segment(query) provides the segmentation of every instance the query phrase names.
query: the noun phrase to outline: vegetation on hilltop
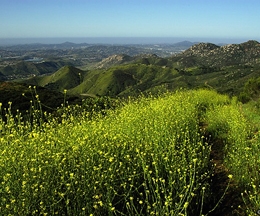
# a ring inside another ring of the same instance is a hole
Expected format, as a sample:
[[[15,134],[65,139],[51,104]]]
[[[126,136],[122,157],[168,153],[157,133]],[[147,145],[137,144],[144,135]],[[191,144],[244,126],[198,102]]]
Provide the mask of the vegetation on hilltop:
[[[259,43],[255,41],[251,41],[237,45],[229,45],[221,47],[211,44],[197,44],[181,54],[168,58],[164,58],[154,55],[149,54],[132,57],[125,55],[115,55],[110,58],[104,60],[99,69],[94,69],[86,71],[70,66],[64,66],[54,73],[48,75],[31,77],[31,79],[21,80],[27,85],[20,85],[17,83],[5,83],[6,89],[0,88],[1,101],[7,108],[9,100],[14,103],[13,110],[26,110],[30,105],[30,99],[20,96],[24,93],[26,94],[28,85],[36,86],[42,99],[42,103],[49,107],[57,107],[64,101],[64,91],[67,92],[67,100],[72,94],[72,101],[79,101],[78,98],[101,97],[107,96],[114,97],[118,97],[137,96],[141,93],[145,94],[150,93],[156,94],[160,92],[173,91],[180,88],[190,89],[199,88],[203,88],[214,89],[221,93],[229,94],[231,96],[238,96],[239,101],[246,102],[252,99],[257,100],[258,96],[258,90],[257,77],[259,76],[260,68],[258,49]],[[222,66],[215,66],[206,62],[214,62],[214,58],[228,58],[229,53],[235,56],[236,50],[243,50],[244,60],[241,60],[241,54],[237,57],[233,56],[229,61],[234,61],[233,65],[226,64],[224,61]],[[249,56],[251,60],[243,63]],[[52,90],[47,94],[46,89]],[[23,65],[30,65],[28,61]],[[221,54],[221,51],[227,50]],[[236,64],[239,59],[240,63]],[[41,96],[42,92],[46,92]]]
[[[0,47],[0,71],[5,75],[5,79],[12,80],[20,78],[27,78],[33,75],[52,73],[56,71],[63,66],[70,65],[85,69],[92,69],[99,66],[104,67],[98,63],[110,56],[115,54],[119,56],[123,54],[127,57],[122,61],[130,61],[131,58],[137,55],[145,53],[150,54],[154,53],[162,57],[166,57],[171,55],[174,53],[178,53],[182,50],[187,49],[192,43],[187,43],[187,42],[175,44],[146,44],[124,45],[85,44],[76,44],[67,42],[62,44],[29,44]],[[109,67],[110,62],[104,64],[105,67]]]
[[[242,44],[227,45],[221,47],[213,44],[205,43],[198,44],[193,46],[189,49],[182,53],[168,58],[164,58],[153,55],[141,55],[133,58],[125,55],[115,55],[103,60],[98,66],[99,69],[94,69],[87,71],[80,71],[79,74],[84,74],[79,83],[79,78],[74,71],[78,71],[78,69],[71,67],[66,67],[67,73],[61,69],[62,72],[58,71],[50,76],[38,77],[23,81],[53,89],[53,87],[60,91],[67,89],[69,93],[78,94],[108,96],[114,97],[119,96],[137,95],[141,92],[152,92],[170,90],[175,90],[181,87],[191,89],[201,87],[208,88],[212,88],[222,93],[226,93],[230,95],[239,95],[245,83],[250,79],[258,76],[260,69],[260,54],[259,43],[255,41],[249,41]],[[63,85],[69,81],[71,85]],[[52,78],[55,76],[60,78]]]
[[[73,88],[81,83],[86,73],[86,72],[71,66],[64,66],[54,73],[50,75],[38,77],[33,77],[25,82],[32,85],[33,85],[45,87],[49,89],[54,90],[59,92],[63,92],[65,88],[66,89],[70,89]]]
[[[178,56],[178,58],[185,58],[187,57],[194,60],[194,65],[201,65],[217,67],[231,66],[240,64],[245,65],[250,65],[254,64],[258,62],[259,64],[260,48],[260,43],[256,41],[249,41],[244,43],[238,44],[232,44],[223,46],[219,46],[209,43],[201,43],[194,45],[188,49]]]
[[[259,99],[260,95],[260,77],[256,78],[255,77],[250,79],[245,83],[243,89],[239,95],[239,100],[245,103],[246,103],[252,100],[257,101]]]
[[[48,61],[35,64],[31,62],[21,61],[16,64],[12,64],[4,67],[0,67],[0,72],[6,76],[7,77],[11,77],[22,78],[23,76],[34,75],[41,75],[55,72],[57,70],[65,64],[67,64],[66,62],[62,62]]]
[[[52,112],[56,110],[58,106],[59,108],[63,102],[64,104],[64,94],[62,93],[46,89],[47,88],[38,87],[36,92],[36,86],[32,87],[25,84],[18,83],[12,82],[0,82],[0,102],[3,109],[8,109],[10,102],[12,105],[10,111],[14,114],[21,111],[24,115],[26,111],[30,110],[32,105],[36,105],[35,102],[37,100],[36,96],[37,94],[41,101],[41,106],[43,111]],[[66,96],[66,100],[67,100],[69,104],[80,104],[81,100],[79,98],[70,96]]]

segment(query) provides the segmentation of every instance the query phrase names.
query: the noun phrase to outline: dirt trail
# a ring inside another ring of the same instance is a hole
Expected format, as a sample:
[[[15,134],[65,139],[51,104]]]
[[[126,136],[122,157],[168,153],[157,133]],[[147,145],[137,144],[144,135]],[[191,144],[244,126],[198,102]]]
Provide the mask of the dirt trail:
[[[214,166],[213,170],[214,174],[211,179],[210,185],[212,194],[212,198],[209,201],[206,206],[207,206],[204,210],[204,215],[206,214],[209,216],[243,216],[247,214],[240,208],[237,206],[241,206],[243,208],[244,203],[241,197],[241,189],[237,186],[233,180],[228,177],[230,173],[224,164],[224,149],[225,143],[223,139],[214,138],[209,134],[207,134],[208,142],[211,147],[211,152],[210,156],[211,162]],[[215,207],[218,202],[217,208]],[[213,210],[215,211],[210,211]]]

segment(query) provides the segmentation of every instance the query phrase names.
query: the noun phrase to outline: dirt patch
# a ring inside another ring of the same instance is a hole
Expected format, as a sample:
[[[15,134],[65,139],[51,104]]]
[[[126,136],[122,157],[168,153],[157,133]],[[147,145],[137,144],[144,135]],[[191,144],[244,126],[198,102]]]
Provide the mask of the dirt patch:
[[[215,138],[209,134],[205,134],[208,140],[208,144],[211,145],[211,152],[210,157],[213,168],[213,175],[210,180],[211,197],[208,201],[204,210],[204,214],[211,216],[217,216],[221,215],[226,216],[235,216],[233,215],[242,216],[247,214],[242,210],[244,205],[241,195],[242,189],[238,187],[238,186],[232,178],[229,178],[231,174],[227,168],[224,164],[225,145],[225,141],[223,139]]]

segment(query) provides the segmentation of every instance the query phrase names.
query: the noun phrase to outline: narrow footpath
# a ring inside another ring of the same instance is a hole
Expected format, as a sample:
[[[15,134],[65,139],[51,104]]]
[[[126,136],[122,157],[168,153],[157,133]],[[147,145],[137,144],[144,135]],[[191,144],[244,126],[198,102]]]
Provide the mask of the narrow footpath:
[[[212,194],[211,198],[205,207],[204,211],[204,215],[213,216],[243,216],[247,214],[243,210],[244,203],[241,197],[241,189],[237,186],[232,178],[230,178],[230,173],[224,164],[224,151],[225,141],[219,138],[215,138],[211,135],[205,132],[207,137],[208,143],[211,147],[210,159],[213,166],[213,172],[214,174],[210,180],[210,186]],[[204,132],[206,130],[204,127]]]

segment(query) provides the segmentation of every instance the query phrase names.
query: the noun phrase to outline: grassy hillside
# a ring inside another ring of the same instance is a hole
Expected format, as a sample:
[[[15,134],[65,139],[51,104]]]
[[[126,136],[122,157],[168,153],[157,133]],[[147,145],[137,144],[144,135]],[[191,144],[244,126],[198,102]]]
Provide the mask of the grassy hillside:
[[[29,62],[21,61],[16,64],[3,67],[0,68],[0,72],[7,76],[16,76],[20,77],[24,75],[31,75],[29,74],[39,75],[48,73],[52,73],[54,72],[64,65],[65,64],[61,62],[49,61],[44,62],[35,64],[31,62]]]
[[[8,115],[8,121],[5,123],[0,116],[1,142],[0,173],[1,188],[0,210],[3,215],[13,214],[32,215],[46,214],[71,215],[174,215],[232,215],[236,213],[252,215],[260,206],[259,189],[260,178],[257,171],[260,164],[258,145],[260,138],[245,107],[228,97],[209,90],[196,90],[192,91],[179,91],[175,93],[167,93],[157,97],[141,97],[137,100],[129,100],[125,102],[124,106],[108,111],[105,116],[98,113],[91,116],[83,110],[79,111],[79,107],[64,107],[60,110],[63,114],[58,121],[52,116],[45,114],[45,122],[37,121],[33,124],[23,122],[19,115],[15,116]]]
[[[115,96],[130,86],[135,85],[136,81],[134,77],[130,74],[129,74],[125,71],[120,71],[120,69],[114,69],[112,70],[106,70],[108,71],[102,70],[96,70],[89,73],[87,75],[82,83],[78,86],[73,89],[70,90],[69,93],[79,94],[89,94],[100,95]]]
[[[112,96],[123,95],[132,94],[130,95],[138,94],[142,91],[148,90],[153,87],[169,81],[169,78],[173,77],[176,71],[163,68],[159,66],[152,65],[136,64],[129,64],[125,65],[117,66],[111,68],[107,70],[96,70],[88,73],[85,78],[81,85],[68,92],[76,93],[80,93],[78,92],[100,95],[107,95]]]
[[[175,67],[160,66],[151,64],[128,64],[119,66],[112,67],[106,70],[96,70],[88,73],[81,85],[71,90],[74,94],[81,93],[115,96],[137,95],[141,92],[152,92],[170,90],[175,90],[179,88],[186,88],[191,89],[201,87],[211,88],[223,93],[227,93],[231,95],[237,95],[241,92],[244,85],[249,78],[257,77],[260,71],[260,65],[248,66],[231,66],[219,68],[202,66],[196,66],[183,69]]]
[[[35,77],[28,81],[23,81],[36,85],[44,86],[53,90],[63,91],[65,89],[72,94],[109,96],[113,97],[120,96],[137,95],[141,92],[160,92],[182,88],[192,89],[201,87],[214,89],[222,93],[226,93],[230,95],[238,95],[243,91],[243,87],[248,80],[259,76],[260,68],[260,44],[256,41],[250,41],[240,44],[227,45],[221,47],[213,44],[205,43],[196,44],[189,49],[182,53],[168,58],[162,58],[155,55],[142,55],[131,57],[124,55],[114,55],[101,61],[99,65],[99,69],[93,69],[89,71],[85,71],[66,66],[52,75],[48,76]]]
[[[32,87],[27,85],[29,84],[24,84],[12,82],[0,82],[0,101],[2,109],[7,109],[12,103],[11,109],[12,113],[17,113],[17,109],[24,114],[29,110],[30,110],[32,105],[39,107],[36,102],[37,101],[36,94],[41,101],[41,106],[44,111],[52,112],[58,108],[56,107],[60,107],[63,102],[64,104],[65,95],[62,93],[54,91],[41,87]],[[66,99],[70,104],[81,103],[78,97],[74,97],[66,96]]]
[[[71,66],[64,66],[54,73],[50,75],[46,76],[36,77],[30,78],[30,79],[25,81],[25,82],[30,84],[45,87],[54,90],[62,92],[65,90],[63,89],[69,89],[73,88],[81,83],[83,77],[86,72]]]
[[[84,71],[68,66],[62,68],[54,74],[48,76],[34,77],[24,82],[45,87],[54,90],[62,91],[66,88],[70,94],[86,94],[117,97],[118,96],[137,95],[141,92],[155,92],[169,90],[175,90],[179,88],[186,88],[191,89],[201,87],[211,88],[223,93],[227,93],[231,95],[238,95],[247,81],[252,78],[257,77],[260,71],[260,65],[256,64],[253,66],[245,66],[237,65],[218,68],[214,67],[198,66],[183,68],[182,67],[166,66],[172,64],[168,61],[165,61],[166,65],[162,66],[148,63],[144,64],[137,63],[115,66],[108,69],[99,69],[88,71]]]

